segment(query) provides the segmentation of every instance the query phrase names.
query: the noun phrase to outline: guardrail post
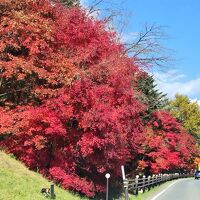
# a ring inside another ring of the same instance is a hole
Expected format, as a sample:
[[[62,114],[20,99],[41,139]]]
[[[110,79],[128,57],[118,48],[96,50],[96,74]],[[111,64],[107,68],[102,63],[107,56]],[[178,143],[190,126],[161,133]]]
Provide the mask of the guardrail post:
[[[154,176],[156,177],[156,187],[158,184],[158,175]]]
[[[148,184],[148,190],[152,189],[151,188],[151,183],[150,185],[151,177],[152,176],[148,176],[147,182]]]
[[[161,176],[162,175],[158,174],[158,185],[162,184],[161,183]]]
[[[139,175],[136,175],[135,182],[135,195],[138,195],[138,183]]]
[[[162,174],[160,174],[159,177],[159,184],[162,184]]]
[[[145,191],[145,181],[146,177],[147,176],[143,175],[142,180],[142,186],[143,194]]]
[[[128,194],[128,180],[126,178],[124,181],[125,195],[125,200],[128,200],[129,199]]]
[[[166,174],[166,181],[170,180],[169,179],[169,174]]]
[[[168,179],[166,180],[171,180],[171,174],[168,174]]]
[[[163,183],[164,182],[166,182],[166,177],[164,173],[162,176]]]
[[[152,178],[152,187],[156,186],[155,185],[155,175],[153,173]]]

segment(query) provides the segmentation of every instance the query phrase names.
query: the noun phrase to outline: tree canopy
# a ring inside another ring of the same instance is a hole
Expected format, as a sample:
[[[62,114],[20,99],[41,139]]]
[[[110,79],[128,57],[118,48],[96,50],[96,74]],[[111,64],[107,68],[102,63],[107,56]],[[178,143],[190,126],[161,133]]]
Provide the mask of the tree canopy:
[[[151,119],[151,114],[155,111],[163,109],[168,104],[168,100],[165,93],[159,91],[155,82],[153,75],[150,75],[144,72],[138,81],[137,88],[141,93],[140,95],[140,99],[146,106],[147,104],[147,112],[144,117],[148,117],[148,115]]]
[[[197,102],[191,102],[191,101],[187,96],[179,94],[177,94],[174,100],[170,101],[170,111],[174,117],[176,117],[178,120],[183,126],[190,134],[194,135],[197,140],[198,144],[200,144],[200,107]]]
[[[155,90],[152,78],[144,76],[144,73],[134,60],[124,53],[125,46],[117,41],[115,31],[107,29],[105,21],[91,18],[83,8],[74,6],[66,7],[59,3],[46,0],[0,0],[0,7],[0,102],[0,147],[13,154],[30,168],[39,172],[58,183],[64,188],[79,192],[93,198],[98,193],[105,191],[105,173],[109,172],[113,175],[110,181],[111,185],[116,185],[121,176],[120,165],[130,166],[137,163],[130,171],[140,168],[148,173],[163,172],[177,169],[188,169],[192,167],[192,163],[196,150],[192,136],[187,134],[176,120],[167,112],[156,110],[162,101],[162,94]],[[144,123],[143,116],[151,109],[151,117]],[[142,77],[146,78],[145,86],[141,87],[138,82]],[[147,103],[140,99],[142,93],[146,95]]]

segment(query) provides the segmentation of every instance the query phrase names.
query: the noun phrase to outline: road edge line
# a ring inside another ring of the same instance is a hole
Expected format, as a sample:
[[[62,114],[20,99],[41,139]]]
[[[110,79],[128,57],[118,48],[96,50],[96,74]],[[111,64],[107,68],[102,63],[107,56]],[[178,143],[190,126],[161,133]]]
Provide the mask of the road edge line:
[[[182,180],[178,180],[172,183],[166,188],[164,189],[160,192],[154,197],[149,200],[155,200],[161,195],[165,192],[171,187],[177,183],[185,179],[180,179]]]

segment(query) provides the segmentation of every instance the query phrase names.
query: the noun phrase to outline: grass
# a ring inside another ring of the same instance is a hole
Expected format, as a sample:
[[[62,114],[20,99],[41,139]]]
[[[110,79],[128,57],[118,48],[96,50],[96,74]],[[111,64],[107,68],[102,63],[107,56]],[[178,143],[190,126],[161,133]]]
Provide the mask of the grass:
[[[0,200],[45,200],[49,199],[45,197],[40,193],[41,188],[46,187],[50,187],[51,182],[50,182],[37,173],[29,170],[21,163],[5,153],[0,151]],[[56,186],[55,187],[56,200],[85,200],[88,198],[81,197],[75,194],[71,193]]]

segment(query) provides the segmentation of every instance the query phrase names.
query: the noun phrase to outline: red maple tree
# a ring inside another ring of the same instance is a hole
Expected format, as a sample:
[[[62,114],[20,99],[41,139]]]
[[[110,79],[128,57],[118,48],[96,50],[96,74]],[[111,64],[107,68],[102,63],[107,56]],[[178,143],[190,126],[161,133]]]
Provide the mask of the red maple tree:
[[[194,138],[183,130],[182,126],[176,121],[176,119],[171,116],[169,112],[163,111],[154,112],[152,118],[147,127],[145,132],[145,136],[142,142],[144,147],[141,150],[141,156],[140,154],[141,159],[139,161],[138,170],[146,172],[150,171],[153,173],[160,173],[173,172],[175,171],[180,173],[183,169],[187,170],[191,170],[193,166],[193,161],[194,157],[197,153],[195,145],[195,142]]]
[[[111,173],[111,184],[120,178],[120,165],[133,162],[137,159],[137,155],[142,154],[148,157],[148,160],[140,160],[140,164],[149,161],[152,171],[167,170],[177,167],[187,168],[193,154],[194,148],[192,140],[168,114],[162,119],[162,113],[155,113],[149,125],[151,132],[147,131],[141,117],[145,107],[138,97],[139,92],[136,88],[137,79],[142,72],[127,55],[124,55],[124,46],[116,42],[116,33],[106,30],[106,24],[102,21],[88,17],[84,10],[77,8],[66,9],[60,3],[51,3],[47,0],[1,0],[0,5],[0,83],[0,98],[1,102],[0,115],[0,145],[8,152],[13,153],[31,169],[38,170],[44,175],[59,183],[65,188],[80,192],[90,197],[97,193],[105,190],[105,172]],[[187,147],[192,145],[192,150],[188,151]],[[163,148],[157,147],[158,143],[162,144]],[[180,146],[180,142],[185,143],[184,147]]]

